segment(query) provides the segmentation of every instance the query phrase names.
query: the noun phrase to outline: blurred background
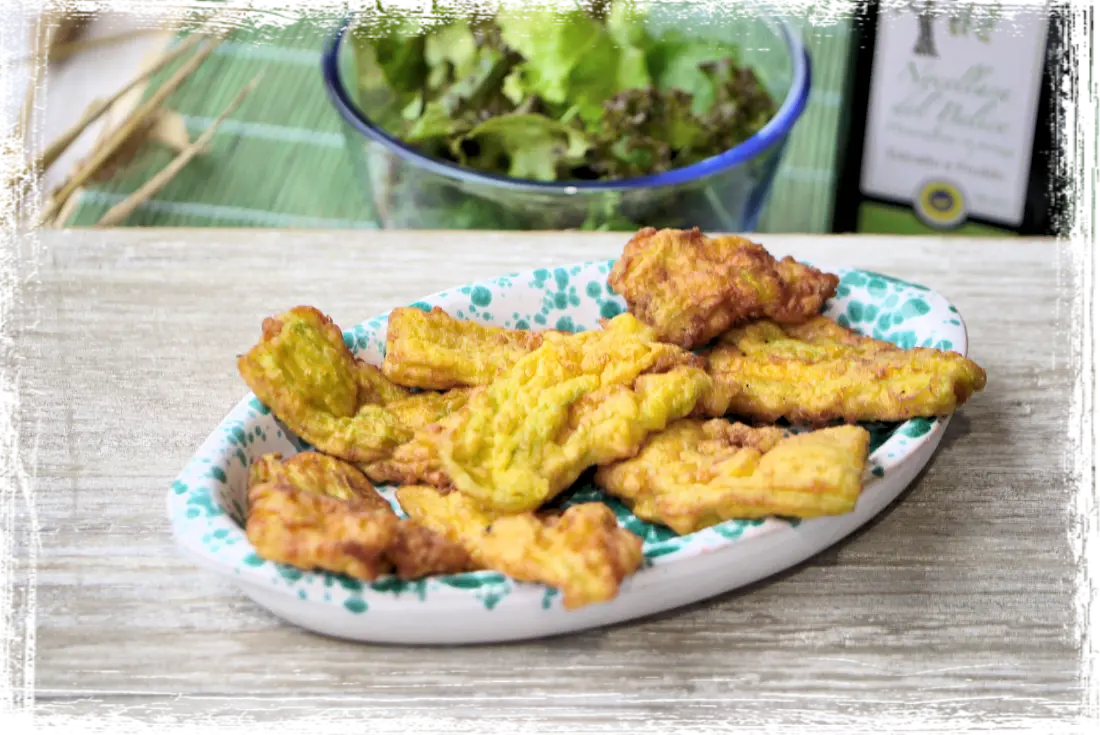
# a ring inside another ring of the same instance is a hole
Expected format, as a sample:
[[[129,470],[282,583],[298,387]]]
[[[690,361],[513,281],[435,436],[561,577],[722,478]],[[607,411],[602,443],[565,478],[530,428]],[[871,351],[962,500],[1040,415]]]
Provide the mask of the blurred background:
[[[76,137],[57,160],[21,183],[19,215],[10,223],[44,227],[93,226],[121,204],[125,227],[178,227],[377,228],[380,222],[354,161],[340,117],[327,96],[321,78],[321,51],[355,2],[261,2],[221,43],[211,45],[210,53],[157,107],[157,112],[114,153],[65,196],[55,198],[49,216],[34,217],[56,188],[73,183],[73,172],[141,105],[177,73],[186,56],[156,71]],[[35,60],[42,52],[41,25],[51,3],[46,0],[1,0],[0,15],[0,139],[10,139],[18,126],[26,89],[39,77],[21,154],[24,161],[43,150],[77,122],[95,101],[109,98],[227,3],[216,0],[101,0],[49,59]],[[854,0],[771,0],[800,31],[813,59],[813,87],[801,118],[795,126],[756,228],[763,232],[831,232],[838,173],[837,139],[849,101],[845,82],[852,60]],[[1077,145],[1070,170],[1062,234],[1096,238],[1100,233],[1096,212],[1100,191],[1100,155],[1097,144],[1098,54],[1093,53]],[[208,130],[208,140],[181,169],[149,195],[133,196]],[[253,92],[241,101],[241,90],[263,73]],[[217,119],[234,101],[239,103],[222,122]]]

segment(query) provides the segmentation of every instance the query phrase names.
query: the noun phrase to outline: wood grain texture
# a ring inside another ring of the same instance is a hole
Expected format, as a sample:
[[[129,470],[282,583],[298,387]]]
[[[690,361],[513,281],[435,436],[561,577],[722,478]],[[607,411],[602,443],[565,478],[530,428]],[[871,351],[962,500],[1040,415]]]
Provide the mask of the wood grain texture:
[[[35,496],[41,543],[37,567],[37,700],[41,715],[104,712],[120,707],[138,718],[188,710],[283,720],[336,709],[358,717],[410,715],[599,725],[742,716],[755,722],[777,713],[806,721],[850,711],[1064,715],[1080,701],[1072,604],[1074,566],[1068,536],[1070,496],[1064,443],[1073,378],[1069,364],[1067,288],[1056,269],[1054,242],[771,236],[764,242],[773,252],[880,271],[928,285],[956,303],[969,329],[971,357],[988,370],[989,386],[957,415],[930,466],[897,503],[856,535],[789,572],[748,589],[640,622],[538,642],[462,648],[400,648],[335,642],[283,624],[237,592],[231,584],[184,561],[175,551],[164,511],[169,482],[246,388],[235,372],[235,356],[256,341],[262,318],[296,304],[315,304],[346,326],[449,286],[520,269],[617,255],[623,235],[123,230],[43,232],[37,267],[11,330],[22,347],[22,428],[36,473]]]

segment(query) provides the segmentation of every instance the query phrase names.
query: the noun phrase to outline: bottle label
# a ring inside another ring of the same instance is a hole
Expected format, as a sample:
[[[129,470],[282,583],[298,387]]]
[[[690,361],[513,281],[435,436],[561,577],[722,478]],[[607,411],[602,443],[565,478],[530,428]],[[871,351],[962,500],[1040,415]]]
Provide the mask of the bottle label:
[[[884,206],[872,216],[880,230],[957,229],[973,217],[1010,228],[1022,223],[1045,57],[1048,15],[1045,5],[1016,7],[1010,13],[1001,11],[998,5],[961,1],[947,3],[924,0],[882,10],[878,17],[860,190],[864,195],[908,205],[918,221],[907,227]]]

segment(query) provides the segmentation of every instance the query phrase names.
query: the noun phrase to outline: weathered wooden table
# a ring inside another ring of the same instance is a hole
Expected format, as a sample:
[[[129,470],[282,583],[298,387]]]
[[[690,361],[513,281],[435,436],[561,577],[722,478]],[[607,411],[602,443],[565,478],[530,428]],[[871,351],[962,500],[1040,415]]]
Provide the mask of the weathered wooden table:
[[[295,304],[316,304],[345,326],[448,286],[523,268],[614,256],[626,240],[621,234],[361,233],[130,230],[47,232],[21,262],[27,278],[4,330],[17,341],[21,458],[33,477],[37,553],[28,544],[29,515],[17,517],[16,557],[34,562],[34,585],[21,564],[15,598],[18,611],[34,605],[34,706],[42,723],[76,715],[140,719],[195,714],[225,722],[235,715],[283,722],[322,715],[309,732],[592,731],[696,726],[698,732],[770,723],[834,725],[847,732],[866,729],[850,718],[877,716],[876,730],[942,720],[953,733],[965,723],[1072,717],[1083,701],[1073,599],[1076,574],[1069,530],[1073,487],[1066,441],[1074,376],[1070,360],[1070,278],[1059,270],[1055,242],[772,236],[763,241],[772,251],[890,273],[928,285],[955,302],[969,326],[972,357],[989,371],[989,386],[956,416],[932,464],[896,504],[858,534],[798,568],[746,590],[641,622],[539,642],[467,648],[403,648],[360,645],[322,638],[288,626],[248,601],[231,584],[182,560],[173,547],[164,507],[167,485],[211,429],[247,389],[235,371],[235,356],[256,340],[262,318]]]

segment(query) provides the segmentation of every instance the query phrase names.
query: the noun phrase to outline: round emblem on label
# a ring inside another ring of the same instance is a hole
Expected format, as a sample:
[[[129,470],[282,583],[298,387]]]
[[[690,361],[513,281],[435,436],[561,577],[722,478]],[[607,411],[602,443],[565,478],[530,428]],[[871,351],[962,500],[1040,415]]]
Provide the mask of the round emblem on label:
[[[966,208],[961,188],[946,181],[932,180],[925,183],[919,187],[915,199],[914,208],[919,217],[928,225],[938,228],[951,228],[962,222],[966,216]]]

